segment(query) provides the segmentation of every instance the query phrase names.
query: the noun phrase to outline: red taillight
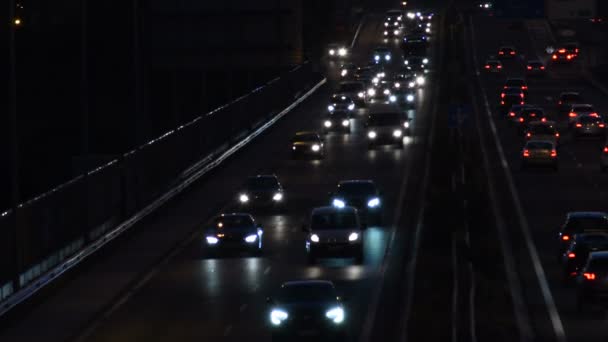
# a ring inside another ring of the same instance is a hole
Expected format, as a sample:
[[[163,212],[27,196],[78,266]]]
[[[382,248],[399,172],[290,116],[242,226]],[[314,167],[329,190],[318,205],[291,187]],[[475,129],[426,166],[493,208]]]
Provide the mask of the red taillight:
[[[603,151],[604,153],[608,153],[608,146],[604,147]]]
[[[583,273],[583,275],[586,280],[594,280],[596,279],[596,275],[594,273],[587,272]]]
[[[502,65],[498,65],[497,67],[498,69],[502,69]]]
[[[522,117],[520,117],[519,120],[519,122],[524,122],[524,118]]]
[[[490,65],[485,65],[486,70],[487,69],[490,69]]]
[[[516,54],[513,50],[512,52],[511,50],[510,55],[515,55]]]
[[[542,119],[541,117],[541,122],[546,122],[547,120],[544,116]]]
[[[527,70],[532,70],[532,67],[531,66],[527,66]]]
[[[522,93],[520,93],[520,97],[523,98],[524,98],[525,95]]]
[[[526,86],[522,86],[521,88],[522,90],[526,90],[529,88]]]
[[[563,241],[569,241],[570,238],[569,235],[563,235],[562,238]]]
[[[559,49],[558,52],[560,53],[564,53],[567,51],[564,49]]]
[[[504,52],[503,51],[499,51],[499,55],[504,55]]]
[[[540,68],[541,70],[545,70],[545,66],[541,66]]]
[[[500,101],[501,105],[505,105],[505,102],[504,101]]]
[[[577,47],[575,50],[576,55],[577,54],[579,53],[579,49]]]
[[[595,118],[599,117],[599,114],[595,112],[590,114],[589,115],[589,116],[593,117],[597,117]]]
[[[552,59],[556,60],[557,59],[557,55],[553,54],[555,55],[552,55]]]
[[[505,93],[501,93],[501,98],[504,98],[505,97]]]
[[[605,124],[604,123],[600,123],[598,126],[601,128],[605,128]]]
[[[582,124],[580,123],[576,123],[575,127],[576,126],[578,128],[582,127]]]
[[[569,117],[573,118],[571,117],[576,117],[577,115],[578,114],[574,112],[570,112],[569,115]]]
[[[550,155],[552,156],[550,157],[557,157],[557,153],[555,149],[552,150]]]
[[[521,100],[520,105],[524,105],[524,101],[522,101]]]
[[[558,101],[558,105],[561,105],[563,102],[562,101]]]
[[[568,55],[565,57],[569,60],[572,59],[572,55]]]
[[[531,133],[528,132],[526,135],[527,138],[530,138],[531,137]]]
[[[530,156],[529,151],[530,150],[525,149],[523,152],[523,157],[528,157]]]
[[[559,133],[555,133],[555,137],[558,138],[560,137],[560,134]]]
[[[576,257],[575,253],[569,253],[568,256],[568,258],[575,258]]]
[[[530,113],[531,118],[532,117],[536,117],[536,113]]]
[[[504,87],[503,85],[503,89],[507,89],[509,87],[505,85]]]
[[[510,112],[509,115],[510,117],[514,117],[515,115],[515,113],[514,112]]]

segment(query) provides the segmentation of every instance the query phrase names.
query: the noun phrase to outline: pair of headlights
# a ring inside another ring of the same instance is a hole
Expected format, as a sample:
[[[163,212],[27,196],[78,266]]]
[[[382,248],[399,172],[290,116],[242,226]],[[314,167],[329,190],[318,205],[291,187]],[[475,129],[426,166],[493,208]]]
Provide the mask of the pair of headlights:
[[[359,234],[355,232],[352,232],[348,237],[349,242],[353,242],[358,240],[359,238]],[[318,243],[320,240],[319,236],[316,234],[311,234],[310,238],[311,242],[316,243]]]
[[[214,236],[206,236],[206,241],[208,245],[215,245],[219,243],[220,237]],[[258,235],[261,235],[261,233],[256,234],[252,234],[245,237],[244,240],[247,243],[254,243],[258,240]]]
[[[330,120],[326,120],[324,123],[324,125],[327,129],[328,128],[332,127],[333,124],[332,123]],[[341,123],[343,127],[348,127],[350,123],[349,120],[346,119],[341,122]]]
[[[392,137],[398,138],[402,136],[403,134],[402,130],[398,129],[396,130],[394,130],[392,134],[394,136]],[[368,134],[368,138],[373,139],[374,139],[377,137],[377,133],[374,131],[369,131]]]
[[[342,307],[338,306],[331,308],[325,312],[325,317],[331,321],[336,324],[340,324],[344,322],[345,313]],[[281,325],[283,321],[287,320],[289,316],[288,312],[285,310],[276,308],[271,311],[270,316],[270,320],[273,325],[277,326]]]
[[[239,195],[239,201],[242,203],[248,203],[250,200],[249,196],[246,194],[243,194]],[[279,202],[283,200],[283,194],[279,192],[278,192],[274,194],[272,199],[276,202]]]
[[[374,197],[368,201],[367,206],[370,208],[376,208],[380,206],[380,200],[378,197]],[[337,208],[344,208],[346,205],[345,201],[337,198],[332,201],[332,205]]]

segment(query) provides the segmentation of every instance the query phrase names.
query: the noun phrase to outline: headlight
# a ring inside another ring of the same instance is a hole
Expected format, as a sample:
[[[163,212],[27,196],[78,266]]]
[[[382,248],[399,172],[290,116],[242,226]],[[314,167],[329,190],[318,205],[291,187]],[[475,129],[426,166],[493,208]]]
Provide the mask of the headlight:
[[[370,200],[369,200],[367,204],[369,208],[375,208],[379,206],[380,204],[380,199],[378,198],[374,198]]]
[[[427,27],[425,30],[426,33],[430,33],[430,28]]]
[[[407,122],[404,122],[404,128],[406,128],[406,129],[410,127],[410,125],[409,121],[405,121]]]
[[[389,61],[390,59],[391,61],[391,55],[385,55],[385,60]]]
[[[377,74],[378,77],[383,78],[384,78],[386,74],[384,73],[386,72],[381,72]]]
[[[388,35],[388,31],[384,31],[384,35]]]
[[[388,27],[389,25],[388,21],[387,23],[386,21],[384,24],[385,27]]]
[[[393,132],[393,136],[398,138],[399,137],[403,136],[402,135],[402,131],[400,130],[396,130],[394,131]]]
[[[219,241],[220,240],[216,237],[211,236],[207,236],[206,239],[207,244],[212,245],[214,245],[218,243]]]
[[[336,324],[341,324],[344,320],[344,310],[340,307],[336,307],[331,309],[326,312],[326,317],[331,320]]]
[[[245,203],[249,201],[249,199],[248,195],[244,194],[242,194],[239,196],[239,200],[241,203]]]
[[[345,69],[341,70],[341,76],[343,77],[347,75],[348,73],[349,72]]]
[[[365,94],[364,92],[360,92],[357,94],[359,98],[364,98]]]
[[[422,62],[424,63],[422,64],[426,64],[430,61],[426,58],[424,58]]]
[[[313,233],[310,237],[310,240],[315,243],[318,243],[320,239],[319,239],[318,235],[314,234]]]
[[[408,86],[410,87],[408,88],[414,88],[416,84],[416,82],[409,82]]]
[[[355,109],[355,105],[353,104],[349,104],[347,108],[351,111]]]
[[[358,233],[357,233],[354,232],[349,235],[348,240],[352,242],[353,241],[354,241],[358,240],[359,236]]]
[[[345,126],[349,126],[349,120],[343,120],[342,122],[342,126],[347,127]]]
[[[329,54],[333,56],[334,54],[335,56],[335,50],[334,49],[330,49],[329,52]]]
[[[339,56],[346,56],[347,52],[348,51],[344,48],[340,48],[338,51]]]
[[[375,55],[374,58],[374,60],[378,61],[380,58],[380,56],[379,55]]]
[[[313,150],[311,151],[318,152],[320,149],[320,145],[316,144],[314,144],[315,145],[312,145],[311,149]]]
[[[254,243],[257,239],[258,236],[256,235],[250,235],[246,237],[245,240],[248,243]]]
[[[334,111],[335,107],[332,105],[328,105],[328,107],[327,107],[329,111]]]
[[[389,98],[390,103],[391,102],[395,102],[397,101],[397,97],[395,95],[391,95]]]
[[[278,309],[273,309],[270,314],[270,319],[272,324],[277,326],[281,324],[282,322],[288,318],[288,313],[285,311]]]
[[[283,198],[283,194],[279,192],[278,192],[274,194],[273,199],[274,201],[278,201],[277,202],[282,200]]]
[[[405,65],[409,65],[409,61],[407,60],[405,60],[404,63]]]
[[[373,78],[372,81],[373,84],[377,84],[379,81],[379,77],[377,76]]]
[[[344,208],[345,206],[345,202],[342,200],[338,199],[334,199],[332,202],[332,205],[337,208]]]
[[[368,137],[371,139],[373,139],[377,137],[377,133],[374,131],[369,131],[368,133]]]
[[[324,122],[324,126],[327,128],[331,127],[332,126],[332,122],[328,120]]]
[[[371,96],[375,96],[376,94],[376,90],[372,88],[368,89],[368,95]]]
[[[402,16],[398,16],[397,20],[401,21],[402,20]]]
[[[414,95],[408,94],[406,97],[406,101],[409,102],[413,102],[414,100]]]
[[[415,18],[415,14],[413,12],[409,12],[408,11],[407,16],[409,19],[413,19]]]
[[[388,89],[384,89],[383,94],[385,95],[389,95],[390,94],[390,90]]]
[[[399,30],[394,30],[393,34],[394,32],[394,35],[398,35],[399,34]]]
[[[416,78],[416,83],[419,85],[424,85],[425,83],[425,78],[422,76],[420,76]]]
[[[395,88],[400,88],[401,84],[398,82],[395,83]]]

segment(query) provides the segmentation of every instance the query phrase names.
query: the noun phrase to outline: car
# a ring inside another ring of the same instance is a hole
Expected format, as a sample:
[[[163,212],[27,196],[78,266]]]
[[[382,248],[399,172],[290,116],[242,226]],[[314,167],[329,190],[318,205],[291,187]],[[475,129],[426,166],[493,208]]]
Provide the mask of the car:
[[[375,111],[370,113],[365,123],[366,133],[368,140],[368,148],[372,149],[381,144],[388,144],[393,145],[400,149],[403,149],[403,137],[409,127],[409,122],[403,113],[401,113],[399,109],[391,109],[388,111]]]
[[[494,59],[488,59],[484,65],[484,70],[489,73],[501,73],[503,68],[502,62],[498,60]]]
[[[588,232],[586,233],[574,234],[567,249],[564,252],[562,256],[563,279],[566,283],[578,275],[580,271],[584,266],[588,258],[589,253],[597,251],[608,251],[608,233],[602,232]]]
[[[527,108],[535,108],[536,106],[529,104],[523,104],[518,103],[511,105],[510,109],[507,112],[507,117],[514,123],[520,124],[519,123],[519,118],[521,114],[522,111]]]
[[[539,107],[531,106],[526,106],[528,107],[522,108],[517,119],[517,123],[519,124],[518,129],[519,127],[521,133],[523,133],[527,127],[528,123],[532,121],[547,121],[547,117],[543,109]]]
[[[372,62],[376,64],[383,64],[390,63],[392,59],[392,53],[388,47],[376,47],[372,52]]]
[[[567,113],[571,108],[573,104],[579,104],[583,103],[583,97],[577,92],[567,91],[561,93],[558,97],[557,107],[560,113]]]
[[[493,8],[493,4],[494,3],[485,1],[486,2],[481,2],[477,3],[477,7],[479,10],[486,11],[491,11]]]
[[[394,79],[395,85],[398,84],[400,89],[406,88],[412,90],[418,89],[422,87],[425,83],[426,79],[424,75],[417,75],[417,74],[407,70],[398,73],[397,74]]]
[[[402,22],[404,18],[404,14],[402,10],[396,9],[391,9],[393,10],[388,10],[385,14],[385,22],[396,22],[400,23]]]
[[[582,313],[588,306],[595,305],[599,305],[605,308],[606,300],[608,297],[608,251],[597,251],[589,253],[588,259],[576,278],[577,286],[577,310]]]
[[[527,140],[548,141],[558,145],[560,135],[556,127],[557,127],[555,121],[532,121],[528,123],[524,136]]]
[[[429,71],[429,60],[427,57],[423,56],[415,56],[411,55],[413,56],[407,56],[404,60],[404,64],[408,70],[415,72],[426,73]]]
[[[593,105],[589,104],[574,104],[570,106],[568,114],[568,120],[569,126],[572,126],[576,121],[578,117],[583,116],[590,116],[599,117],[599,115],[596,111]]]
[[[393,81],[391,94],[395,96],[396,103],[403,106],[415,106],[416,101],[415,84],[415,79],[413,82],[408,79],[395,78],[395,80]],[[409,87],[410,83],[414,83],[414,87],[411,88]]]
[[[204,231],[204,244],[208,251],[212,253],[217,253],[223,250],[245,250],[259,255],[262,253],[263,243],[263,230],[262,226],[258,225],[250,214],[244,213],[229,213],[219,215],[213,218]]]
[[[400,27],[394,26],[396,27],[385,27],[383,33],[384,38],[393,38],[399,36],[401,33],[402,32]],[[389,23],[384,23],[387,24]]]
[[[357,66],[353,63],[345,63],[347,64],[343,64],[340,68],[340,75],[341,79],[349,79],[353,78],[356,70],[357,70]]]
[[[514,88],[518,88],[522,90],[524,94],[524,98],[528,96],[528,88],[527,84],[525,80],[521,78],[507,78],[504,84],[503,85],[503,89]]]
[[[532,166],[551,166],[556,172],[558,168],[558,158],[556,146],[553,142],[540,140],[530,140],[526,142],[522,151],[521,168],[524,170]]]
[[[426,35],[421,35],[409,34],[403,38],[401,46],[404,56],[408,56],[425,55],[427,52],[428,46],[428,42],[427,44],[428,39]]]
[[[567,213],[565,221],[559,230],[558,237],[558,258],[560,258],[568,247],[574,235],[589,232],[604,232],[608,233],[608,213],[595,211],[576,211]]]
[[[393,92],[394,83],[390,81],[382,79],[384,80],[379,80],[375,83],[368,90],[367,95],[368,103],[372,104],[375,103],[393,103],[397,101],[397,99]]]
[[[343,44],[336,43],[332,43],[327,45],[327,55],[330,59],[345,58],[348,56],[349,52],[347,47]]]
[[[542,61],[538,60],[529,60],[526,65],[526,75],[529,76],[542,76],[546,75],[546,68]]]
[[[333,94],[330,98],[327,108],[329,112],[338,111],[354,111],[356,107],[355,103],[350,97],[345,94]]]
[[[511,59],[515,58],[517,54],[517,50],[512,46],[503,46],[498,49],[498,58],[501,59]]]
[[[574,138],[587,137],[597,137],[606,138],[606,125],[602,117],[597,116],[587,115],[579,115],[575,120],[573,126],[573,134]]]
[[[365,67],[360,67],[355,71],[355,75],[354,77],[355,81],[361,82],[362,83],[367,86],[371,84],[371,81],[376,75],[375,69],[369,66],[363,66]]]
[[[305,245],[309,264],[314,264],[319,257],[331,256],[336,257],[354,257],[357,264],[362,264],[364,260],[364,241],[363,231],[365,227],[360,218],[357,209],[351,206],[346,206],[341,208],[337,208],[332,206],[326,206],[313,209],[310,219],[310,224],[302,227],[303,231],[307,233]]]
[[[323,133],[326,134],[331,131],[336,131],[343,132],[349,134],[351,133],[350,112],[344,111],[335,111],[325,116],[323,120]]]
[[[366,88],[364,82],[354,81],[347,81],[345,82],[340,82],[338,86],[337,93],[342,94],[350,98],[355,103],[356,107],[364,107],[366,102]]]
[[[245,183],[238,192],[237,201],[241,208],[259,208],[282,207],[285,200],[285,195],[284,190],[276,175],[256,175],[248,177]]]
[[[518,87],[512,87],[510,88],[503,89],[500,95],[500,108],[504,110],[510,109],[512,105],[518,104],[523,105],[525,104],[525,95],[522,89]]]
[[[343,300],[338,294],[334,285],[331,281],[323,280],[298,280],[283,283],[275,296],[266,299],[269,306],[268,313],[268,320],[273,342],[286,341],[294,341],[298,339],[327,339],[339,341],[346,341],[348,337],[346,309],[343,304]]]
[[[567,43],[569,44],[564,44],[560,46],[552,53],[551,60],[553,62],[571,62],[575,60],[578,56],[579,49],[577,43]]]
[[[606,172],[608,169],[608,142],[606,143],[605,143],[603,148],[602,151],[600,159],[600,171],[602,172]]]
[[[335,192],[330,193],[330,199],[331,205],[337,208],[343,208],[346,206],[352,206],[356,208],[365,222],[381,224],[382,212],[382,201],[379,190],[373,180],[347,180],[339,182]]]
[[[319,159],[323,159],[325,156],[325,151],[324,144],[322,140],[319,135],[315,132],[305,131],[300,131],[302,132],[297,132],[292,140],[292,156],[295,160],[295,158],[307,156]]]
[[[425,50],[426,50],[427,45],[426,44],[428,40],[428,36],[425,31],[425,33],[411,33],[411,32],[406,35],[404,35],[402,42],[405,44],[409,44],[422,43]]]

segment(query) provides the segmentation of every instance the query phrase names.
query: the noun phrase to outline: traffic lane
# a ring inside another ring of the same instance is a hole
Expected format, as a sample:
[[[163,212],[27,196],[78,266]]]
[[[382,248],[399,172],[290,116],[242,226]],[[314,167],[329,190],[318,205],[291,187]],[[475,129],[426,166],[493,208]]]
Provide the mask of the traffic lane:
[[[575,294],[573,288],[562,284],[562,272],[556,258],[556,235],[568,211],[579,210],[605,210],[606,196],[604,189],[608,183],[608,179],[599,172],[599,160],[601,141],[573,141],[566,133],[559,149],[560,159],[560,169],[558,173],[543,171],[521,172],[518,168],[521,157],[521,148],[524,139],[515,135],[512,128],[505,120],[497,120],[499,135],[514,177],[521,202],[532,231],[534,241],[538,249],[556,302],[569,339],[604,340],[608,330],[604,324],[604,317],[588,317],[579,315],[575,310]],[[562,80],[557,73],[557,78],[551,78],[530,82],[530,95],[536,99],[533,103],[538,103],[549,109],[554,108],[556,94],[565,89],[578,89],[589,101],[600,108],[606,108],[607,103],[604,95],[583,81]],[[496,80],[489,81],[485,78],[484,87],[489,96],[501,86]],[[526,37],[521,36],[517,41],[522,42],[525,50],[532,51],[531,43],[526,41]],[[566,121],[564,116],[558,117],[553,109],[554,116],[563,128]],[[491,42],[493,37],[487,37],[486,42]]]
[[[337,136],[337,151],[333,154],[332,135],[328,139],[329,156],[322,162],[309,161],[299,162],[287,161],[285,168],[290,171],[284,176],[280,168],[277,173],[288,190],[292,189],[303,180],[321,182],[307,187],[308,192],[303,194],[301,199],[295,198],[296,203],[302,200],[300,215],[277,217],[257,217],[266,226],[269,251],[267,257],[256,260],[233,258],[211,260],[187,257],[198,250],[199,239],[188,247],[188,251],[158,272],[141,292],[137,293],[106,322],[97,329],[91,340],[163,339],[167,334],[187,339],[213,336],[240,339],[253,336],[266,337],[264,293],[271,292],[282,281],[293,278],[330,277],[337,279],[339,288],[343,288],[341,281],[351,283],[355,280],[369,277],[364,271],[368,271],[381,260],[373,255],[380,255],[386,240],[386,228],[371,228],[366,231],[368,242],[366,252],[368,257],[365,266],[349,266],[341,261],[331,261],[326,265],[309,267],[304,264],[303,235],[297,230],[312,205],[305,202],[312,198],[317,204],[326,201],[326,192],[334,188],[337,180],[341,178],[354,178],[376,176],[381,188],[387,189],[387,203],[391,202],[391,183],[398,182],[402,175],[402,166],[407,163],[407,148],[402,151],[367,151],[366,144],[358,142],[359,151],[354,153],[347,143],[351,138],[355,141],[365,139],[362,131],[355,131],[344,143],[342,138]],[[279,156],[289,150],[277,146],[287,146],[291,135],[284,135],[280,138],[271,137],[277,129],[262,139],[265,143],[260,148],[278,158],[279,165],[284,159]],[[353,301],[349,305],[365,307],[365,296],[372,284],[370,278],[345,287],[347,291],[352,290]],[[258,162],[232,163],[237,170],[245,168],[265,168],[278,161],[274,159],[257,167]],[[196,317],[197,324],[196,329],[185,329],[179,324],[172,323],[189,321],[188,317]],[[252,300],[251,306],[247,305],[243,311],[248,313],[241,322],[238,317],[245,299]],[[308,120],[288,129],[293,131],[303,128],[310,128],[312,123]],[[314,113],[320,114],[324,108],[324,101],[317,101]],[[138,326],[137,322],[147,322],[156,328],[152,330],[145,326]],[[158,298],[172,294],[167,301],[158,304]],[[207,289],[201,287],[199,282],[216,284]],[[285,234],[298,237],[284,241]],[[348,159],[332,159],[332,155],[339,155]],[[163,320],[168,314],[172,317],[170,323]],[[214,310],[217,305],[231,310]],[[336,178],[332,182],[327,181],[329,174]],[[260,155],[254,151],[247,151],[253,155]],[[174,279],[177,275],[188,279]],[[182,288],[172,289],[177,283]]]

